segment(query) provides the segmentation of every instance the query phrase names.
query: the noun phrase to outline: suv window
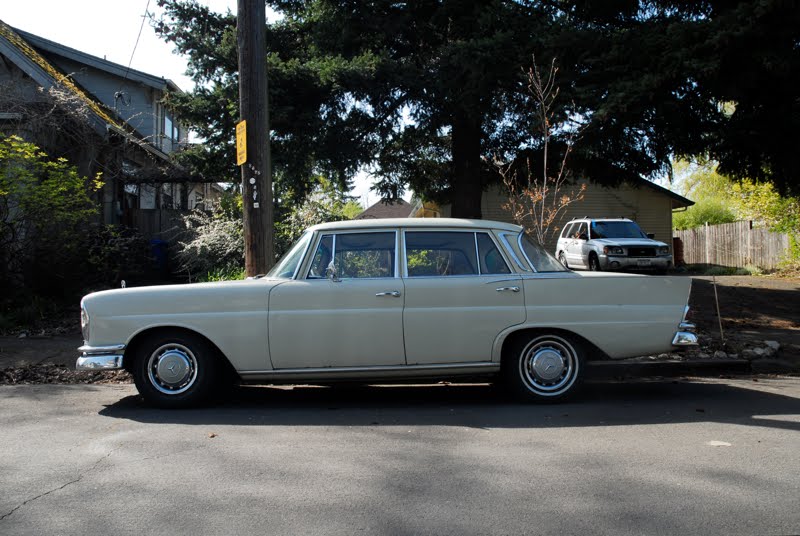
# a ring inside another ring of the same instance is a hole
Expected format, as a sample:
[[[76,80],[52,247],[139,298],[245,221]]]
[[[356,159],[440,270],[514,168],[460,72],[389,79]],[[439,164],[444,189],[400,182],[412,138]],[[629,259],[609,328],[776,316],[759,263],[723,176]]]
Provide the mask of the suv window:
[[[575,226],[577,224],[573,223],[568,223],[565,227],[562,232],[561,237],[564,238],[571,238],[572,236],[572,230]]]
[[[580,222],[572,231],[571,237],[576,238],[580,238],[581,235],[588,235],[588,227],[586,222]]]
[[[473,275],[478,274],[476,251],[475,233],[469,232],[421,232],[405,232],[407,270],[409,277]]]
[[[395,244],[396,240],[394,232],[372,232],[368,233],[348,233],[323,235],[312,260],[308,275],[309,279],[325,278],[328,267],[333,256],[337,276],[342,279],[353,278],[389,278],[394,277],[395,257]]]

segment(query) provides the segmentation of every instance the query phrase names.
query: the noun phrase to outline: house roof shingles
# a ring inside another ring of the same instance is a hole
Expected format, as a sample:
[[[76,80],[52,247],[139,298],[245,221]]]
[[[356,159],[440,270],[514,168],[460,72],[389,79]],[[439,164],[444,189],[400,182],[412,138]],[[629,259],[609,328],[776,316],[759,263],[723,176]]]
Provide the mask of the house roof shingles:
[[[407,218],[411,216],[415,206],[401,199],[391,202],[385,202],[382,200],[374,204],[358,215],[355,219],[373,219],[396,218]]]

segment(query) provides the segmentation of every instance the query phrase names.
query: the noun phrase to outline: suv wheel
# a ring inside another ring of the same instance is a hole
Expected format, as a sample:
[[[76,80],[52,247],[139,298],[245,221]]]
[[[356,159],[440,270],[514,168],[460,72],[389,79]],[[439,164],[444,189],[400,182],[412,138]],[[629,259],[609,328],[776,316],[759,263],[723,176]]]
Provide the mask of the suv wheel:
[[[602,271],[597,255],[595,253],[591,253],[589,257],[589,269],[592,271]]]

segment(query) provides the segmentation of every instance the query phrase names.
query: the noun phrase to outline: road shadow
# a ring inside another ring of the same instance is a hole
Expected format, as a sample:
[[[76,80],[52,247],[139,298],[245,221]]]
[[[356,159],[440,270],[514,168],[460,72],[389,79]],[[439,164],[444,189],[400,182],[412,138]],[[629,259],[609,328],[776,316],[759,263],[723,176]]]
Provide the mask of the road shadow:
[[[276,426],[451,426],[488,429],[495,428],[536,428],[644,425],[653,424],[716,422],[768,427],[800,431],[800,399],[780,392],[794,379],[737,380],[729,384],[678,380],[611,382],[593,382],[586,385],[580,395],[571,402],[551,405],[521,404],[510,400],[490,384],[441,384],[422,386],[317,387],[309,386],[281,387],[243,386],[236,389],[218,406],[188,410],[161,410],[148,407],[138,395],[126,397],[100,411],[103,417],[148,423],[193,425]]]

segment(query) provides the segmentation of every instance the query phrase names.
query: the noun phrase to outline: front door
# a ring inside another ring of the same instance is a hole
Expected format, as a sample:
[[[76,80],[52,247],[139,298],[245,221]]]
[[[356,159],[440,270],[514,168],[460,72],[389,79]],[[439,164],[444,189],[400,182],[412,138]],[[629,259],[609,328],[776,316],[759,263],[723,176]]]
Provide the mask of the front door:
[[[331,233],[319,237],[311,265],[298,279],[279,285],[271,291],[269,301],[269,340],[273,369],[344,367],[362,367],[405,364],[402,317],[404,301],[404,285],[397,272],[396,231],[382,232]]]
[[[566,257],[567,261],[570,266],[585,266],[583,251],[586,245],[586,237],[588,237],[588,227],[585,221],[579,224],[574,226],[571,232],[571,238],[566,248]]]

